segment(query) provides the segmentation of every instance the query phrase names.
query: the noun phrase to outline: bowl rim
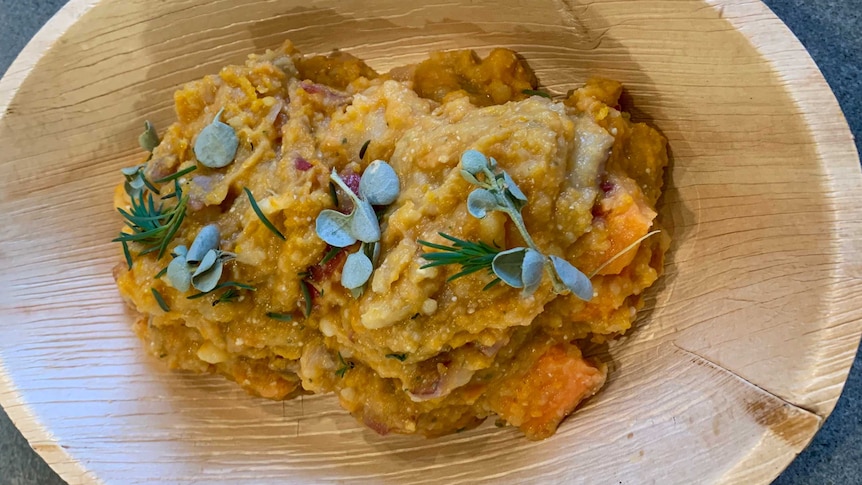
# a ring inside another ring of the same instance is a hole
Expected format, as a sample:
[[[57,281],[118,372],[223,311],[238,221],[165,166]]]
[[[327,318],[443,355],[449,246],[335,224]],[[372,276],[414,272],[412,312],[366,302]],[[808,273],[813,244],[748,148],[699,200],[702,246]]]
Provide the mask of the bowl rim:
[[[794,81],[785,85],[786,91],[800,108],[800,114],[811,134],[817,155],[830,163],[821,163],[824,173],[832,174],[833,186],[841,186],[849,194],[854,189],[862,189],[862,171],[858,152],[846,118],[830,86],[807,50],[784,22],[761,0],[698,0],[716,10],[747,38],[778,75],[791,75]],[[36,453],[62,478],[70,483],[99,483],[100,479],[66,451],[32,411],[0,359],[0,405]],[[0,80],[0,119],[4,118],[8,108],[21,87],[47,52],[78,21],[92,9],[102,4],[104,0],[70,0],[43,25],[16,57]],[[849,195],[843,200],[853,203],[835,207],[830,215],[834,226],[840,221],[861,221],[847,229],[837,254],[862,254],[862,195]],[[822,418],[817,429],[807,440],[807,446],[830,414],[841,395],[854,359],[852,352],[837,365],[832,365],[841,378],[841,384],[826,391],[829,395],[821,412],[814,413]],[[833,310],[848,312],[852,317],[848,321],[854,328],[843,339],[844,348],[858,348],[862,334],[862,313],[854,310],[854,300],[830,303]],[[771,55],[769,49],[785,48],[789,45],[796,48],[804,55],[783,57]],[[757,17],[757,26],[746,25],[746,19],[731,7],[743,7],[748,15]],[[812,112],[820,119],[832,119],[828,127],[811,123]],[[771,479],[775,478],[796,458],[793,454]],[[838,266],[846,270],[853,264],[853,260],[842,260]],[[799,80],[807,82],[806,89],[800,91]],[[754,29],[762,42],[755,44]]]

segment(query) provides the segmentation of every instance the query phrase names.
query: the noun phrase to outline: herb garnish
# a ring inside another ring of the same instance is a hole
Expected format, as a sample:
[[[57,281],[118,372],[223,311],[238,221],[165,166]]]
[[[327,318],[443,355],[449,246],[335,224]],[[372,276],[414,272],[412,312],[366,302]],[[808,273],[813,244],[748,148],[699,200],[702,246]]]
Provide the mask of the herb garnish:
[[[473,246],[465,246],[466,241],[458,240],[450,248],[442,249],[440,245],[419,241],[422,245],[443,251],[447,256],[434,256],[435,253],[426,253],[422,256],[430,262],[424,268],[446,264],[462,264],[462,271],[454,276],[459,277],[487,268],[498,278],[513,288],[523,288],[524,295],[530,295],[538,288],[544,272],[550,275],[554,291],[559,294],[569,291],[587,302],[593,295],[592,285],[588,277],[565,260],[556,256],[546,256],[540,252],[526,228],[521,211],[529,200],[506,171],[497,171],[497,162],[493,157],[489,159],[476,150],[467,150],[461,157],[461,174],[464,179],[478,187],[468,196],[467,203],[468,213],[481,220],[491,211],[499,211],[508,215],[528,246],[497,252],[488,264],[491,248],[478,242]],[[448,240],[458,239],[444,235]],[[486,289],[497,283],[493,281]]]
[[[211,303],[213,307],[221,303],[234,302],[239,296],[239,292],[234,288],[230,288]]]
[[[252,193],[248,188],[243,188],[248,197],[252,208],[255,213],[264,225],[272,232],[278,237],[284,241],[286,241],[286,237],[281,233],[263,213],[254,197]]]
[[[385,358],[391,358],[401,361],[399,362],[404,362],[407,358],[407,354],[405,353],[389,353],[391,354],[386,354]]]
[[[202,292],[206,293],[215,289],[222,275],[224,264],[229,261],[235,259],[236,255],[219,249],[220,237],[218,226],[211,224],[201,229],[188,249],[184,246],[177,246],[174,250],[174,257],[167,269],[167,275],[169,284],[181,292],[185,292],[192,286]]]
[[[460,264],[463,270],[449,277],[446,281],[450,281],[484,269],[493,276],[492,264],[495,257],[502,251],[483,242],[475,242],[467,241],[439,232],[440,236],[452,242],[452,247],[419,240],[419,244],[430,248],[439,250],[441,252],[427,252],[422,257],[431,262],[421,267],[428,268],[452,264]],[[495,278],[492,284],[499,282],[499,278]]]
[[[128,247],[128,243],[125,241],[121,241],[121,243],[124,255],[125,260],[127,264],[129,270],[131,270],[133,266],[133,263],[131,254]]]
[[[343,357],[339,351],[338,354],[338,359],[340,367],[336,370],[335,374],[340,378],[344,378],[345,374],[350,370],[354,368],[355,364],[351,361],[345,361]]]
[[[193,165],[171,175],[155,180],[154,183],[161,184],[171,182],[175,180],[196,170],[198,166]]]
[[[304,308],[303,312],[305,317],[306,318],[310,317],[312,309],[312,304],[313,304],[311,292],[311,285],[305,278],[300,281],[300,286],[301,292],[303,296],[304,302]]]
[[[371,140],[370,139],[365,141],[359,152],[359,156],[360,160],[363,160],[365,156],[367,150],[370,144]]]
[[[234,288],[246,290],[251,291],[256,291],[256,288],[253,286],[232,281],[228,281],[220,284],[211,290],[207,292],[200,292],[196,294],[190,296],[186,299],[192,300],[201,298],[213,292],[223,288]]]
[[[550,99],[551,99],[551,95],[549,93],[539,90],[527,89],[523,89],[522,93],[529,96],[537,96],[544,97]]]
[[[289,314],[279,313],[273,312],[269,312],[265,315],[272,319],[285,322],[289,322],[293,321],[293,315]]]
[[[321,239],[334,248],[344,248],[361,241],[360,249],[348,255],[342,271],[341,284],[356,297],[360,296],[373,271],[380,250],[379,241],[381,235],[378,216],[373,206],[387,206],[396,200],[400,192],[400,182],[393,168],[387,163],[381,160],[376,160],[368,166],[360,179],[358,196],[352,191],[334,169],[330,175],[331,181],[342,189],[350,198],[353,203],[353,211],[348,214],[329,209],[322,211],[316,221],[316,233]],[[328,261],[332,256],[327,255],[323,260]]]
[[[183,195],[179,184],[175,182],[176,190],[180,197],[177,203],[173,208],[165,209],[161,202],[156,207],[152,193],[139,192],[136,197],[132,197],[130,211],[118,207],[119,213],[124,217],[126,225],[131,229],[131,233],[123,232],[112,242],[131,243],[140,243],[148,246],[141,254],[157,251],[159,260],[167,250],[168,244],[176,233],[185,217],[188,195]]]
[[[149,120],[145,120],[145,130],[139,137],[138,141],[140,146],[151,154],[160,143],[160,139],[154,126]]]
[[[219,121],[225,108],[222,108],[216,115],[212,123],[204,128],[198,135],[194,145],[194,152],[196,157],[201,164],[210,168],[221,168],[226,166],[233,161],[239,144],[239,140],[234,130],[231,126]]]
[[[170,312],[170,308],[167,304],[162,296],[156,289],[151,287],[151,291],[156,301],[160,307],[165,313]]]
[[[324,255],[322,260],[317,264],[320,266],[324,266],[335,257],[339,253],[343,250],[343,248],[333,247]]]

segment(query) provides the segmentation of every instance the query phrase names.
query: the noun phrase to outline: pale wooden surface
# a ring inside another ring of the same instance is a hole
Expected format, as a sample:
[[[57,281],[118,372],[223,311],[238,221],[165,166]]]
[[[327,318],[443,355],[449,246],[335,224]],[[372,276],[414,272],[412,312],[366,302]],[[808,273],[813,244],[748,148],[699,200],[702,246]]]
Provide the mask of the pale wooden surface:
[[[860,176],[855,150],[838,106],[810,59],[784,26],[757,1],[562,2],[434,4],[408,9],[396,1],[315,3],[311,8],[266,1],[163,2],[74,0],[36,39],[0,83],[0,228],[0,283],[5,290],[0,295],[0,401],[37,450],[70,483],[217,482],[419,482],[748,483],[769,481],[807,443],[836,401],[860,334]],[[552,92],[563,92],[594,73],[625,82],[640,116],[656,124],[669,137],[675,161],[663,212],[676,228],[668,271],[639,330],[612,348],[612,376],[607,389],[543,443],[527,443],[514,432],[491,427],[434,441],[410,437],[381,438],[360,427],[327,396],[280,404],[250,398],[219,378],[172,375],[146,356],[128,329],[129,321],[109,276],[118,251],[107,242],[120,222],[111,213],[110,188],[119,177],[116,169],[137,161],[136,135],[145,116],[164,126],[171,117],[171,92],[180,84],[288,38],[309,53],[339,47],[368,59],[380,70],[417,59],[427,51],[440,48],[510,46],[523,53]]]

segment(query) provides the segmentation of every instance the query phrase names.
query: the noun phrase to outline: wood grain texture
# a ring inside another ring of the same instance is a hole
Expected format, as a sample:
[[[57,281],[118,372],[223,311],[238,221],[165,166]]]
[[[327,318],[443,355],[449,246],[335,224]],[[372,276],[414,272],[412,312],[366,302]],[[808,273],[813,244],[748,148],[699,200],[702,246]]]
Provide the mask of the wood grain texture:
[[[0,402],[37,451],[70,483],[294,483],[336,481],[356,483],[768,483],[806,445],[836,402],[862,332],[860,172],[855,149],[838,105],[812,61],[791,34],[760,2],[735,0],[578,1],[440,2],[411,7],[394,0],[333,2],[72,0],[28,46],[0,83],[0,286]],[[637,330],[607,350],[613,359],[609,385],[549,440],[536,444],[493,426],[437,440],[408,437],[380,437],[354,423],[327,395],[280,403],[251,398],[220,378],[174,374],[145,356],[109,275],[119,250],[108,242],[120,223],[111,210],[111,189],[119,177],[117,169],[138,161],[136,138],[145,117],[164,127],[172,117],[172,92],[182,83],[243,60],[246,54],[276,46],[289,37],[305,52],[324,52],[337,47],[362,57],[381,70],[416,60],[433,49],[512,47],[526,57],[548,89],[561,94],[595,74],[624,81],[635,116],[660,128],[669,138],[674,160],[662,213],[675,232],[665,278],[650,294],[650,304]]]

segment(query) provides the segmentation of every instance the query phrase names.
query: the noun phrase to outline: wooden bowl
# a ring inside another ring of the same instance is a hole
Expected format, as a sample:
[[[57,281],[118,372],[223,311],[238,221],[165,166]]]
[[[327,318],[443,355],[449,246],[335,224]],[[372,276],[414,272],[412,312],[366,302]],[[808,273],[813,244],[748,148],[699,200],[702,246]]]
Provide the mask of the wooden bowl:
[[[0,83],[0,313],[0,402],[36,450],[69,483],[231,482],[468,483],[765,483],[777,475],[810,440],[838,399],[862,330],[862,222],[859,162],[844,118],[819,71],[795,38],[763,4],[747,0],[555,1],[482,0],[420,6],[397,0],[316,2],[245,0],[148,2],[73,0],[33,40]],[[624,81],[634,116],[654,124],[668,136],[674,160],[662,209],[675,234],[666,272],[636,330],[609,348],[613,359],[609,385],[545,442],[529,442],[512,429],[483,428],[441,439],[374,435],[340,410],[332,396],[318,396],[282,403],[252,398],[221,378],[170,373],[146,354],[130,329],[131,319],[115,290],[110,270],[120,255],[110,241],[120,223],[110,204],[119,169],[138,161],[137,136],[146,117],[164,128],[172,117],[172,92],[182,84],[281,43],[287,37],[309,54],[339,48],[366,59],[379,70],[415,61],[433,49],[509,47],[523,53],[548,89],[561,94],[595,74]]]

